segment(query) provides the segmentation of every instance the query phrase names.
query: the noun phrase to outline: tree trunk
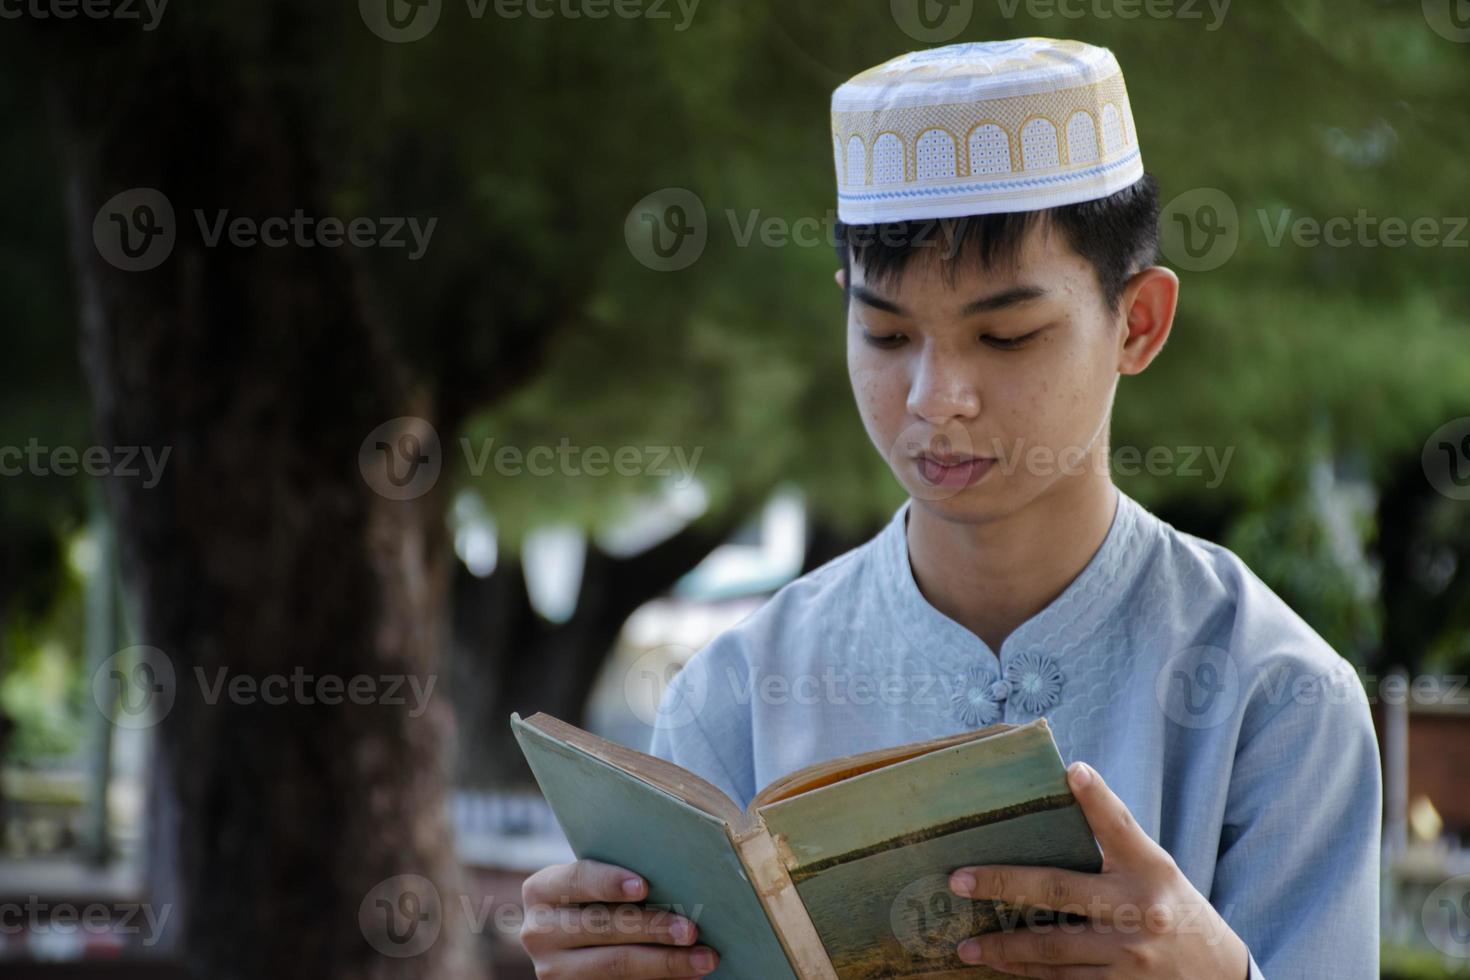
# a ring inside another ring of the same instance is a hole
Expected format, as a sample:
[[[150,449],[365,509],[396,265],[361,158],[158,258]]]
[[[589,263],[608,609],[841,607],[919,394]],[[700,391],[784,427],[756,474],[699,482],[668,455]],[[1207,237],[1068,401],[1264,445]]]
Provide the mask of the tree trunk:
[[[100,444],[170,451],[160,483],[118,476],[108,481],[125,573],[141,641],[162,651],[173,674],[173,705],[154,729],[159,758],[150,839],[178,852],[151,855],[150,865],[177,879],[157,881],[154,895],[177,901],[168,928],[196,976],[213,978],[469,977],[486,973],[463,931],[457,870],[444,808],[450,709],[442,690],[417,703],[409,685],[433,683],[447,600],[448,561],[439,493],[399,502],[375,493],[358,469],[359,446],[379,424],[401,415],[433,416],[428,397],[411,386],[364,303],[348,249],[207,246],[193,209],[254,217],[333,214],[313,156],[315,126],[307,88],[286,68],[259,73],[222,50],[185,50],[159,36],[118,58],[93,57],[65,67],[57,91],[83,321],[83,353]],[[163,263],[145,271],[123,271],[93,243],[93,222],[103,201],[133,186],[158,188],[175,208],[177,241]]]

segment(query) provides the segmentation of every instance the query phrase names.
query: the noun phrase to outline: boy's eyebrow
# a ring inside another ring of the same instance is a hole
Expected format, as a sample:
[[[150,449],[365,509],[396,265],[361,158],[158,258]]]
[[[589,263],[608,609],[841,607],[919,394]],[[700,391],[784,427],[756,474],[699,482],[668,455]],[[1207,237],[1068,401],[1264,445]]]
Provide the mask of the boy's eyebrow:
[[[907,311],[897,304],[875,293],[863,285],[854,285],[851,291],[853,296],[861,302],[876,309],[900,316],[908,316]]]
[[[1046,290],[1036,286],[1024,285],[1010,288],[994,294],[976,299],[966,304],[960,312],[961,316],[971,316],[979,313],[996,311],[1046,296]],[[873,308],[899,316],[909,316],[909,312],[899,305],[881,296],[861,284],[852,287],[852,295],[861,302]]]
[[[1008,289],[992,295],[971,301],[961,311],[962,317],[984,312],[990,312],[1027,302],[1045,296],[1047,291],[1035,286],[1025,285]]]

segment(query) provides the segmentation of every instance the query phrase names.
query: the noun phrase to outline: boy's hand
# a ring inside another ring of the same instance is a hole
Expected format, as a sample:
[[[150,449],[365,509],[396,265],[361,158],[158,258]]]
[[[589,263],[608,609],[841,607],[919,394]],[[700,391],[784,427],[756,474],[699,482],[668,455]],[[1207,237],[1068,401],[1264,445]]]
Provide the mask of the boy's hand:
[[[1146,980],[1187,977],[1203,980],[1247,980],[1250,956],[1244,943],[1180,871],[1170,855],[1143,831],[1126,807],[1092,768],[1077,762],[1068,769],[1068,781],[1104,853],[1103,869],[1098,875],[1049,868],[990,865],[957,869],[950,877],[951,890],[962,896],[1087,915],[1089,921],[1001,931],[965,940],[957,947],[960,959],[1019,976],[1063,980],[1106,980],[1120,976]]]
[[[708,946],[693,947],[698,927],[684,916],[635,904],[647,895],[646,883],[635,873],[601,862],[581,860],[542,869],[524,881],[522,895],[525,914],[519,940],[533,960],[538,978],[616,978],[620,980],[664,980],[668,978],[695,978],[712,972],[719,958]]]

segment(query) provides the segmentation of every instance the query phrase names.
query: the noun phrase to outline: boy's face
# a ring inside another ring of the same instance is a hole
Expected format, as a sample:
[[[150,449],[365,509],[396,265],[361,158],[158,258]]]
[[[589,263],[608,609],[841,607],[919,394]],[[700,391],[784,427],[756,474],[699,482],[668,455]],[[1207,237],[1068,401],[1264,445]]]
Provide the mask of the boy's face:
[[[951,288],[939,263],[929,255],[916,256],[895,281],[868,282],[857,263],[852,263],[847,335],[848,366],[855,398],[868,434],[915,501],[951,520],[974,523],[1013,513],[1036,499],[1084,486],[1086,481],[1107,481],[1108,422],[1119,374],[1141,371],[1162,346],[1172,319],[1178,281],[1166,269],[1149,269],[1130,280],[1116,315],[1106,310],[1094,268],[1071,248],[1063,234],[1042,224],[1030,230],[1014,266],[1003,263],[986,270],[963,264]]]

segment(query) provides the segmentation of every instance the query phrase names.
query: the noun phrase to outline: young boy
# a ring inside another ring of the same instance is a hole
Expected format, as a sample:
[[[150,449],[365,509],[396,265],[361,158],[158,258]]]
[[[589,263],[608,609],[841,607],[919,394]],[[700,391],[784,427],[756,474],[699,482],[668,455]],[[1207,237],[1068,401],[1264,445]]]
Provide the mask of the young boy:
[[[781,589],[766,605],[694,656],[666,693],[651,750],[712,782],[742,805],[775,778],[816,761],[1005,722],[1047,718],[1105,860],[1101,875],[998,866],[956,868],[948,885],[956,895],[1085,912],[1086,928],[1017,929],[959,943],[959,959],[1029,978],[1368,979],[1378,977],[1378,879],[1381,779],[1374,731],[1361,685],[1348,665],[1228,550],[1174,530],[1113,486],[1108,470],[1110,409],[1120,376],[1141,373],[1162,350],[1173,324],[1179,282],[1157,259],[1158,188],[1143,169],[1121,72],[1109,51],[1074,42],[1035,39],[948,47],[903,56],[856,77],[834,93],[833,112],[849,371],[863,425],[911,497],[872,540]],[[688,920],[639,912],[644,928],[614,933],[585,927],[590,903],[637,902],[647,885],[633,870],[584,861],[545,869],[527,881],[524,942],[542,976],[682,977],[708,974],[719,961]]]

